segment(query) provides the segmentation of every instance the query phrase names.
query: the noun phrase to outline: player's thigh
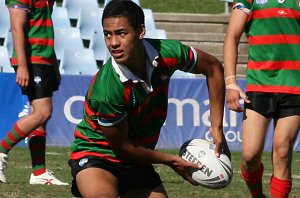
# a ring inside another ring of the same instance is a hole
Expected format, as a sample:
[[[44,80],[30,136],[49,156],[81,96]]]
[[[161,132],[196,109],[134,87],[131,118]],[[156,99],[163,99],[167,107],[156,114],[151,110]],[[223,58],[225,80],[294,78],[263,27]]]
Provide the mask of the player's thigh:
[[[45,111],[49,111],[51,112],[53,107],[52,102],[52,97],[44,97],[46,98],[33,99],[35,100],[31,101],[31,105],[32,111],[36,112]]]
[[[82,170],[77,174],[76,179],[77,186],[83,198],[84,197],[118,197],[118,182],[115,176],[113,175],[109,172],[99,168],[88,168],[83,170]]]
[[[274,133],[273,152],[275,152],[279,154],[280,155],[286,155],[293,149],[293,145],[297,136],[299,132],[300,122],[300,116],[298,115],[293,115],[295,116],[290,116],[278,119],[276,123]]]
[[[167,193],[163,185],[161,183],[160,185],[151,190],[147,190],[145,189],[143,190],[129,191],[121,195],[120,198],[131,198],[135,197],[138,198],[168,198]]]
[[[263,151],[265,139],[268,127],[270,123],[271,118],[267,118],[256,112],[252,110],[248,109],[245,110],[244,118],[242,126],[242,141],[243,147],[242,145],[243,156],[247,161],[248,157],[250,159],[257,157],[259,157]]]

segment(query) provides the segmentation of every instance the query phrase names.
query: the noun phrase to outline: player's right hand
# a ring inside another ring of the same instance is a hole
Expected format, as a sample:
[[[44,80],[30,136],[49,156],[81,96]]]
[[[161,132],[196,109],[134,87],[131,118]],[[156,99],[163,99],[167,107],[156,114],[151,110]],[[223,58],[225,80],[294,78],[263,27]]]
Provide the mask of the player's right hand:
[[[24,67],[18,66],[16,74],[16,83],[22,87],[27,87],[29,84],[29,72],[27,68],[28,67]]]
[[[246,103],[250,103],[250,101],[249,99],[237,84],[233,83],[226,85],[226,102],[228,106],[229,109],[238,112],[243,112],[243,108],[242,108],[240,103],[239,100],[241,97]]]

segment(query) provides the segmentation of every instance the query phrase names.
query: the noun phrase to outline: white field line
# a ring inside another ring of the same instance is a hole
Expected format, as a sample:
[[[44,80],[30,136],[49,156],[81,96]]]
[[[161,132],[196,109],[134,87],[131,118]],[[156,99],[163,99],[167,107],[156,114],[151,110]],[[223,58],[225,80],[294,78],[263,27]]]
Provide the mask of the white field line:
[[[292,177],[294,179],[300,179],[300,174],[293,174]],[[264,176],[270,176],[271,178],[272,174],[273,173],[266,172],[265,171]],[[239,170],[234,170],[233,172],[236,174],[241,174],[241,171]]]

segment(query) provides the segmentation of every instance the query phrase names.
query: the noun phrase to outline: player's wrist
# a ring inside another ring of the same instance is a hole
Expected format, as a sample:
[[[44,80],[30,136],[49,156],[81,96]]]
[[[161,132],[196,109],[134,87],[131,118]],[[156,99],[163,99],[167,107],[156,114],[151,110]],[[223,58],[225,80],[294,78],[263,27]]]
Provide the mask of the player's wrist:
[[[227,89],[231,89],[239,91],[239,86],[235,83],[232,83],[228,84],[224,87]]]
[[[223,129],[223,125],[221,124],[216,124],[218,123],[214,124],[211,124],[211,125],[209,129],[211,131],[222,131]]]
[[[236,76],[234,75],[228,75],[230,76],[226,76],[224,79],[225,83],[226,86],[230,84],[237,84],[236,80]]]

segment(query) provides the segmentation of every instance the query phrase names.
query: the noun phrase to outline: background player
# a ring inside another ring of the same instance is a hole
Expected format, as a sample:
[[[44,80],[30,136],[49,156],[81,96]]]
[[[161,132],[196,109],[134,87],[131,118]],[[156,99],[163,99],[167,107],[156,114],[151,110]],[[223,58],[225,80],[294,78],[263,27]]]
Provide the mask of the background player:
[[[224,44],[224,61],[225,69],[226,97],[227,104],[230,109],[239,112],[243,111],[239,102],[241,96],[245,101],[245,108],[242,129],[242,162],[241,167],[242,175],[253,197],[264,197],[262,186],[262,179],[264,167],[261,161],[267,130],[272,118],[274,122],[274,136],[272,154],[273,174],[270,181],[270,195],[277,198],[288,197],[292,187],[291,168],[293,147],[296,138],[299,132],[300,120],[300,4],[300,0],[257,1],[235,0]],[[240,38],[245,29],[249,40],[249,54],[246,77],[247,77],[246,97],[237,84],[235,76],[238,53],[238,46]]]

